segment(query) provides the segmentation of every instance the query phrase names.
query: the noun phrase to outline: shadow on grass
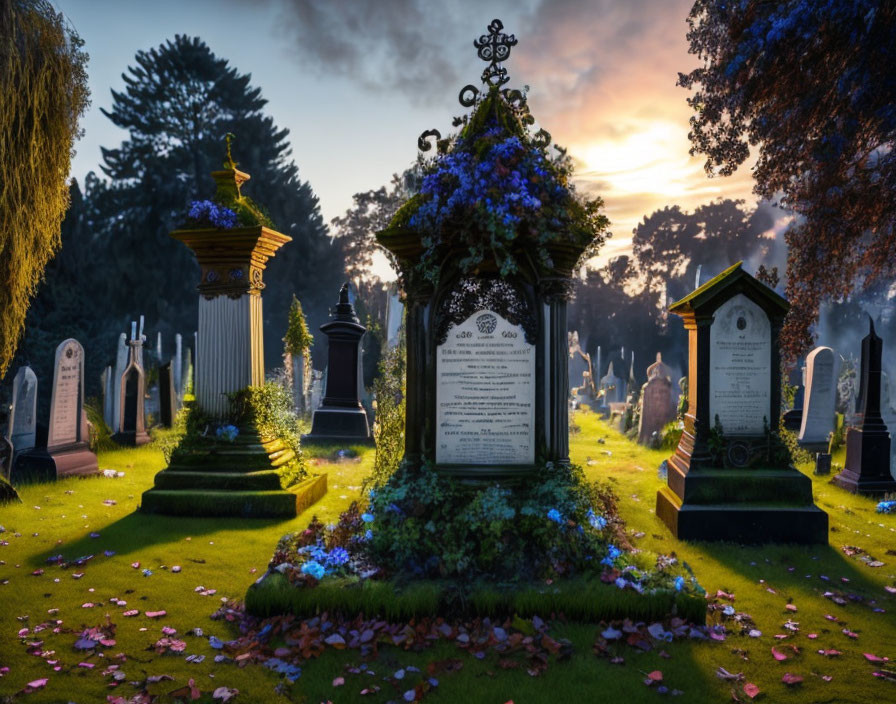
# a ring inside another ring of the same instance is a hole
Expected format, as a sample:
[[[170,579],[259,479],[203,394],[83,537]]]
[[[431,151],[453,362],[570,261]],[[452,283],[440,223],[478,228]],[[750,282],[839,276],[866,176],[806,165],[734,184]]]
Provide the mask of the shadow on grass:
[[[60,554],[68,561],[74,561],[81,557],[91,555],[102,555],[104,551],[114,551],[117,556],[124,556],[155,545],[176,543],[188,537],[195,537],[218,532],[230,526],[237,527],[240,533],[255,529],[263,530],[279,524],[283,524],[283,533],[288,532],[290,525],[296,519],[253,519],[172,517],[136,511],[100,529],[100,538],[84,537],[74,541],[55,546],[50,550],[33,556],[29,563],[38,567],[46,564],[47,559]]]

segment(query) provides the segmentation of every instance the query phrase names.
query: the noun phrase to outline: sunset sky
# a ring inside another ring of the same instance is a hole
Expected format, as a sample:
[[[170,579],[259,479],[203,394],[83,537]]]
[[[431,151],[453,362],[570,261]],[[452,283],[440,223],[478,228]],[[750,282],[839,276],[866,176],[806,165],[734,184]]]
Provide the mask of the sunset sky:
[[[153,48],[178,33],[201,37],[215,53],[259,85],[278,126],[289,128],[294,160],[318,196],[326,222],[350,208],[353,193],[379,187],[415,160],[417,135],[430,128],[451,132],[451,118],[464,112],[456,97],[465,83],[477,84],[484,65],[471,44],[496,16],[519,41],[506,65],[514,88],[530,85],[529,105],[537,121],[578,161],[579,187],[602,195],[614,234],[601,258],[629,250],[632,230],[647,213],[674,203],[688,210],[718,197],[744,198],[753,205],[752,178],[746,166],[731,178],[707,179],[701,157],[689,157],[687,91],[675,85],[678,73],[693,69],[697,59],[687,53],[686,33],[690,0],[551,0],[511,2],[392,0],[231,0],[55,0],[82,38],[88,53],[92,105],[82,124],[87,133],[78,145],[71,174],[80,179],[90,170],[98,170],[101,146],[116,147],[125,135],[99,111],[112,105],[110,89],[123,89],[122,75],[138,50]]]

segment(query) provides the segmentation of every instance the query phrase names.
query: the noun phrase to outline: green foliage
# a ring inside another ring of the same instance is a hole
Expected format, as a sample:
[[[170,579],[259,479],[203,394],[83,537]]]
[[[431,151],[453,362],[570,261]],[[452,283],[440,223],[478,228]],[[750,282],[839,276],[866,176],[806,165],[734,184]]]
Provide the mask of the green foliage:
[[[373,433],[376,446],[376,453],[373,471],[363,480],[363,489],[382,487],[398,468],[404,452],[406,406],[405,393],[406,350],[404,335],[404,326],[401,327],[398,344],[389,350],[381,360],[379,368],[379,375],[375,378],[373,386],[376,403],[376,412]]]
[[[786,452],[779,450],[779,461],[787,464],[796,463],[801,464],[814,462],[814,455],[804,448],[799,445],[798,440],[797,433],[785,428],[782,421],[779,427],[776,440],[783,446]]]
[[[93,426],[90,449],[94,452],[105,451],[115,449],[119,446],[112,439],[112,431],[106,423],[103,414],[101,401],[95,397],[91,397],[85,402],[84,407],[88,420]]]
[[[597,569],[621,525],[615,513],[615,497],[609,487],[586,482],[580,468],[546,466],[538,476],[511,488],[497,483],[486,486],[470,487],[436,473],[429,465],[416,472],[403,465],[381,486],[372,492],[369,511],[374,517],[370,548],[371,560],[391,573],[410,576],[436,576],[464,581],[486,576],[500,580],[538,579]],[[589,510],[606,522],[602,530],[590,525]]]
[[[0,476],[0,505],[14,502],[21,503],[21,500],[16,490],[1,473]]]
[[[293,410],[293,404],[290,392],[281,385],[273,382],[268,382],[261,386],[251,386],[230,395],[231,415],[231,422],[239,427],[254,427],[263,439],[278,439],[290,449],[294,456],[289,462],[278,468],[281,478],[282,487],[287,488],[296,484],[306,477],[307,471],[300,440],[299,420]]]
[[[284,350],[287,354],[296,355],[307,353],[313,344],[313,337],[309,331],[301,303],[293,293],[288,316],[287,330],[283,339]]]
[[[80,136],[78,121],[90,103],[86,70],[87,54],[82,51],[83,41],[51,3],[43,0],[13,0],[0,5],[0,93],[3,97],[3,108],[0,112],[0,171],[3,175],[0,190],[0,314],[0,379],[6,374],[23,330],[28,309],[48,262],[61,245],[60,226],[69,202],[67,182],[75,138]]]
[[[683,422],[679,420],[675,420],[665,425],[660,433],[659,448],[665,450],[673,451],[678,447],[683,431]]]

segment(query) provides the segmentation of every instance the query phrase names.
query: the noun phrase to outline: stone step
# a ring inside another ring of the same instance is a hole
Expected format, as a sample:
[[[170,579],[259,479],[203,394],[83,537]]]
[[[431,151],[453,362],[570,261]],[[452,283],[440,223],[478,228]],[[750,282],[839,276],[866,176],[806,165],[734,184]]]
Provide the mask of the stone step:
[[[142,512],[191,517],[202,517],[225,516],[251,518],[295,518],[297,498],[294,493],[286,491],[222,491],[200,490],[166,490],[154,488],[143,493],[140,509]]]
[[[280,477],[276,471],[272,470],[243,473],[208,471],[177,471],[169,468],[157,474],[155,478],[155,488],[162,490],[204,489],[227,491],[251,490],[256,491],[276,491],[281,489]]]

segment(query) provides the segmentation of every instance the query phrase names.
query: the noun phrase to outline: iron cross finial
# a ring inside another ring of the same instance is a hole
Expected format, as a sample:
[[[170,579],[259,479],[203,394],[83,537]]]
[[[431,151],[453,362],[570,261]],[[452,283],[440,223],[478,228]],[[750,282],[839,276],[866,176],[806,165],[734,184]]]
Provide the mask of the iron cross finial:
[[[484,34],[474,41],[474,46],[477,50],[479,58],[489,62],[489,66],[483,71],[482,82],[492,86],[501,86],[508,82],[507,70],[498,64],[509,59],[511,48],[517,44],[517,40],[514,35],[508,35],[502,32],[504,25],[499,19],[494,19],[488,27],[488,34]]]

